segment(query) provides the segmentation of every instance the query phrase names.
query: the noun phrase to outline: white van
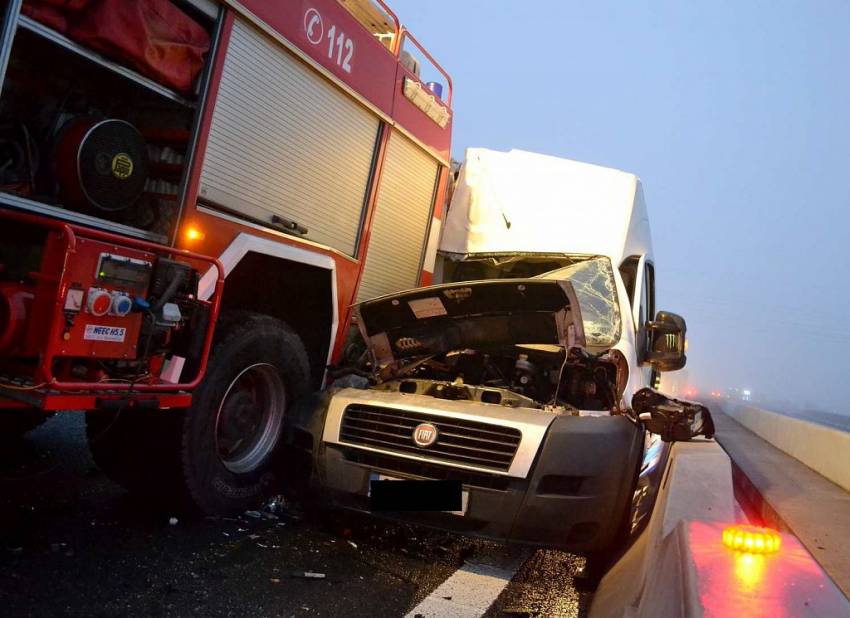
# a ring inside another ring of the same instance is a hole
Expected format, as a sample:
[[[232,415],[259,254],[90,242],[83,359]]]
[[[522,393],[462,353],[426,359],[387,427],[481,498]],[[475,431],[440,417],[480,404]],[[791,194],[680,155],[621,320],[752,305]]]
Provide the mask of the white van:
[[[617,297],[610,297],[620,305],[622,331],[614,348],[621,351],[630,364],[627,397],[656,381],[655,367],[647,361],[649,341],[646,323],[655,318],[655,270],[649,220],[641,181],[636,175],[618,170],[576,161],[518,150],[502,152],[480,148],[470,148],[461,167],[442,234],[435,273],[435,281],[443,282],[504,277],[531,276],[593,256],[605,256],[613,266]]]
[[[633,174],[524,152],[499,153],[472,148],[458,179],[439,250],[441,284],[361,302],[355,312],[366,349],[360,363],[330,372],[339,379],[293,423],[302,438],[294,441],[311,460],[311,485],[322,494],[323,502],[481,537],[568,550],[595,558],[588,563],[602,567],[646,520],[666,455],[665,442],[714,432],[702,406],[670,399],[647,387],[653,368],[670,371],[684,365],[685,320],[661,311],[654,320],[654,276],[648,220],[639,181]]]

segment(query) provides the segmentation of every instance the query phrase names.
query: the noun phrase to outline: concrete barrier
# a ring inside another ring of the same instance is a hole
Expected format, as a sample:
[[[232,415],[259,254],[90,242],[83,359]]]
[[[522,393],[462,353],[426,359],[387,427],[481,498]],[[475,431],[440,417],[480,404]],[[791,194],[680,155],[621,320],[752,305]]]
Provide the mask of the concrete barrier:
[[[692,565],[683,542],[681,524],[688,520],[713,521],[730,523],[735,521],[731,465],[727,455],[715,442],[675,443],[648,526],[626,553],[603,578],[592,602],[590,613],[591,618],[623,617],[687,616],[700,615],[700,601],[693,583]]]
[[[734,503],[731,461],[716,442],[696,442],[675,444],[648,527],[601,581],[590,608],[590,618],[722,617],[733,616],[850,616],[850,603],[797,538],[790,534],[781,534],[781,550],[767,555],[733,551],[722,544],[723,531],[729,525],[744,518]]]
[[[850,492],[850,432],[787,416],[749,405],[730,405],[725,408],[726,413],[755,434],[846,490]]]

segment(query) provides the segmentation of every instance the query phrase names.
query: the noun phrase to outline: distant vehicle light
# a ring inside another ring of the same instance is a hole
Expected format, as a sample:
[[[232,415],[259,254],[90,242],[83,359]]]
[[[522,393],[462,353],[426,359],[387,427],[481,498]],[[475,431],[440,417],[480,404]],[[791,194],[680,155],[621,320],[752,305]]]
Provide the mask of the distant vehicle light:
[[[722,535],[723,544],[727,547],[736,551],[757,554],[773,553],[780,549],[781,539],[779,533],[771,529],[747,525],[736,525],[725,528]]]

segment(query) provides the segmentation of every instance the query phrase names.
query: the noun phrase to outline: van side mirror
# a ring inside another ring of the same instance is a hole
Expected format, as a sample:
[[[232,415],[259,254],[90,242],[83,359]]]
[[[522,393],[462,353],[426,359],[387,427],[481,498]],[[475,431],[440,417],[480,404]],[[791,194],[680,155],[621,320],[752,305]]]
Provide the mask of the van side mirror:
[[[686,335],[686,324],[684,318],[676,314],[659,310],[654,321],[648,322],[646,326],[649,339],[649,349],[646,360],[660,372],[675,371],[683,368],[686,363],[685,347]]]
[[[703,435],[707,438],[713,438],[715,431],[713,420],[709,411],[706,407],[698,403],[674,399],[650,388],[643,388],[632,397],[632,408],[641,420],[648,431],[659,434],[664,442],[687,441],[699,435]]]

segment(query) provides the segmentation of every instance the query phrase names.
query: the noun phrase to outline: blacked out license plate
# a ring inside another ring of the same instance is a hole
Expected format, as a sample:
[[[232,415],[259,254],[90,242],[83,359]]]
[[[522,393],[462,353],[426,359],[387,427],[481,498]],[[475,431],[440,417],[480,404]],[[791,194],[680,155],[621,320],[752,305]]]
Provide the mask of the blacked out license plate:
[[[370,511],[397,511],[402,512],[417,511],[448,512],[459,515],[465,515],[468,501],[468,492],[464,490],[460,481],[436,480],[404,480],[373,473],[370,478],[369,496],[370,500]]]

